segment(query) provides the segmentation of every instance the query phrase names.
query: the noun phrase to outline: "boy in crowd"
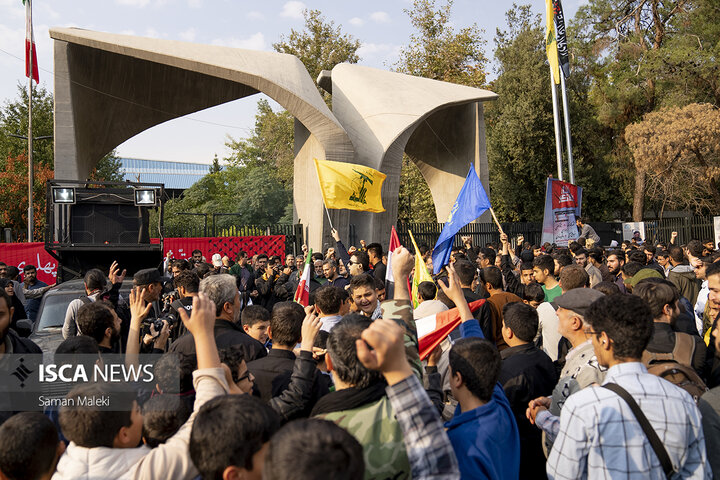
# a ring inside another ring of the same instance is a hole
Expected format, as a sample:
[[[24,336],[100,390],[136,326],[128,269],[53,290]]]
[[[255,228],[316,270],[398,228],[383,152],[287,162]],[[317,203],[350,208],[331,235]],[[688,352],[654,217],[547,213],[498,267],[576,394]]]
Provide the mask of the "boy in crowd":
[[[143,420],[142,415],[133,395],[116,391],[111,399],[115,411],[79,406],[62,407],[60,414],[60,424],[64,434],[71,442],[58,463],[54,479],[59,480],[82,477],[101,478],[156,478],[160,476],[168,478],[192,478],[199,474],[187,454],[188,443],[195,414],[164,444],[151,450],[146,446],[137,447],[141,440]],[[190,319],[181,311],[183,322],[193,337],[197,354],[198,370],[193,373],[196,393],[195,412],[210,399],[230,391],[221,367],[213,334],[215,319],[215,304],[202,292],[195,301]],[[111,389],[101,384],[86,384],[75,388],[68,394],[72,397],[111,395]]]
[[[502,334],[509,348],[501,352],[502,362],[499,378],[512,409],[517,424],[520,437],[520,453],[522,460],[520,467],[520,478],[526,479],[537,478],[545,478],[545,456],[543,452],[541,432],[528,421],[525,414],[529,402],[537,397],[550,395],[558,379],[555,367],[546,353],[534,346],[533,341],[538,329],[538,316],[536,310],[529,305],[521,303],[512,303],[504,306]]]
[[[241,317],[241,322],[243,330],[251,337],[258,341],[267,347],[268,345],[269,336],[267,332],[270,325],[270,313],[266,308],[259,305],[249,305],[242,310]]]
[[[23,412],[15,415],[0,426],[0,478],[10,480],[43,480],[50,479],[60,458],[65,450],[65,445],[59,439],[57,430],[51,420],[41,413],[37,412]]]

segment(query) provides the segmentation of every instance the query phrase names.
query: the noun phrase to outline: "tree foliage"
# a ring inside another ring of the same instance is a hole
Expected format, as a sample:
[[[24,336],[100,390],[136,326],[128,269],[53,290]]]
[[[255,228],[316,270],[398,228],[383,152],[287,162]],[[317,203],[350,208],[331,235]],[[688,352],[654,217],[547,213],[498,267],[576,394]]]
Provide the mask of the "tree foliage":
[[[720,179],[720,109],[708,104],[691,104],[684,107],[667,108],[645,115],[642,121],[630,125],[626,128],[625,137],[634,157],[637,170],[646,172],[650,193],[662,198],[663,208],[693,209],[699,213],[706,209],[714,213],[720,212],[720,191],[717,184]]]
[[[167,201],[165,222],[169,229],[177,228],[188,222],[199,222],[198,217],[193,220],[175,213],[228,213],[234,215],[218,216],[216,228],[224,228],[233,224],[271,224],[292,222],[292,197],[294,162],[294,117],[286,110],[274,111],[267,100],[263,99],[258,102],[254,128],[251,135],[244,139],[229,138],[226,144],[232,152],[225,160],[227,166],[221,170],[219,164],[211,169],[210,173],[186,191],[181,199]],[[316,78],[323,69],[331,69],[337,64],[343,62],[356,63],[359,59],[356,53],[361,43],[349,35],[342,32],[341,27],[325,19],[318,10],[304,10],[305,27],[302,31],[292,30],[288,36],[284,36],[272,46],[276,51],[297,56],[303,63],[312,77]]]
[[[400,58],[394,67],[396,71],[412,75],[471,86],[480,87],[485,85],[487,60],[484,53],[484,42],[481,31],[476,24],[456,30],[451,20],[452,0],[446,0],[442,6],[436,6],[435,0],[415,0],[412,8],[403,10],[410,18],[415,31],[410,38],[409,44],[400,50]],[[408,222],[437,222],[434,204],[430,190],[419,169],[405,154],[402,163],[399,194],[398,220]]]
[[[284,110],[277,112],[273,111],[268,101],[263,99],[258,102],[258,106],[253,133],[248,139],[231,139],[225,144],[230,148],[232,153],[227,159],[230,164],[240,167],[268,166],[275,177],[284,187],[292,189],[294,152],[294,118],[290,113]]]
[[[434,0],[414,0],[412,9],[404,9],[417,33],[411,35],[409,45],[400,50],[400,58],[395,66],[397,71],[407,74],[478,87],[484,86],[486,81],[486,67],[487,61],[483,48],[485,43],[481,36],[482,32],[475,23],[456,32],[451,21],[452,0],[446,0],[444,4],[437,7]]]
[[[18,83],[18,97],[12,100],[7,100],[0,110],[0,164],[10,157],[16,157],[27,154],[28,148],[28,143],[26,139],[14,137],[11,135],[28,136],[28,93],[26,88]],[[53,97],[44,87],[38,86],[33,89],[33,137],[51,137],[40,140],[34,140],[33,145],[33,160],[36,165],[41,164],[52,169],[54,164],[53,149]]]
[[[319,10],[306,10],[303,13],[305,20],[305,28],[302,32],[292,29],[288,36],[281,35],[279,43],[273,44],[273,48],[278,52],[296,55],[304,65],[313,79],[317,78],[322,70],[330,70],[336,65],[343,62],[352,63],[357,63],[359,59],[357,52],[361,45],[360,41],[348,34],[343,33],[340,26],[336,27],[333,21],[329,21],[324,18]]]
[[[717,0],[593,0],[581,7],[574,21],[575,33],[585,46],[577,52],[587,59],[594,84],[588,96],[597,109],[597,121],[613,131],[609,136],[613,141],[610,159],[618,172],[624,173],[620,192],[633,201],[633,219],[642,220],[646,190],[644,170],[635,170],[632,158],[623,134],[627,125],[640,120],[646,114],[664,106],[683,105],[693,101],[707,101],[718,95],[717,72],[717,35],[717,4]],[[716,16],[707,18],[713,11]]]
[[[28,159],[26,153],[15,156],[9,156],[5,158],[3,168],[0,172],[0,204],[5,206],[0,210],[0,224],[4,227],[9,227],[20,240],[27,239],[28,203]],[[47,181],[53,178],[53,170],[44,163],[38,163],[33,170],[33,220],[34,224],[33,235],[35,240],[42,240],[44,231],[46,207],[45,185]]]

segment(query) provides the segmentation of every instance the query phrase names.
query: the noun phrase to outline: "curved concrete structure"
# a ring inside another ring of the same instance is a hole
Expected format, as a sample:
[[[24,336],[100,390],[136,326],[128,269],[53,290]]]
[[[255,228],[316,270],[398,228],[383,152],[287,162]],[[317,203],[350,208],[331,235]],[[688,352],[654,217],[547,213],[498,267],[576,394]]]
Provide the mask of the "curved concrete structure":
[[[438,220],[444,223],[461,188],[470,164],[474,165],[485,187],[489,191],[482,102],[496,99],[497,95],[489,91],[460,85],[349,64],[339,64],[332,71],[332,111],[348,133],[355,148],[354,161],[380,170],[388,176],[383,188],[383,202],[387,211],[381,214],[351,212],[349,222],[355,225],[359,238],[387,242],[390,226],[396,223],[400,173],[403,151],[407,153],[419,167],[431,190],[435,204]]]
[[[147,129],[174,118],[260,92],[272,98],[294,115],[311,134],[319,146],[318,157],[340,161],[351,161],[353,148],[345,132],[325,103],[301,61],[295,56],[273,52],[256,51],[105,33],[72,28],[52,28],[49,35],[55,40],[55,174],[57,179],[86,179],[99,159],[126,140]],[[322,204],[317,202],[317,190],[307,189],[309,182],[296,182],[295,197],[299,217],[313,225],[324,224]],[[319,243],[321,232],[311,234],[313,244]]]
[[[401,160],[405,151],[420,168],[431,189],[439,221],[444,221],[461,187],[470,164],[475,165],[487,189],[488,180],[482,102],[496,98],[494,92],[349,64],[341,64],[318,77],[322,87],[332,91],[332,113],[302,63],[294,55],[248,50],[55,27],[49,31],[55,42],[55,173],[57,179],[85,180],[98,160],[122,142],[147,129],[171,119],[263,91],[295,116],[294,219],[306,226],[307,244],[316,250],[332,244],[313,158],[358,163],[376,168],[387,175],[382,194],[386,212],[379,214],[341,210],[331,210],[334,225],[346,239],[349,226],[355,234],[352,239],[388,242],[390,226],[396,223]]]

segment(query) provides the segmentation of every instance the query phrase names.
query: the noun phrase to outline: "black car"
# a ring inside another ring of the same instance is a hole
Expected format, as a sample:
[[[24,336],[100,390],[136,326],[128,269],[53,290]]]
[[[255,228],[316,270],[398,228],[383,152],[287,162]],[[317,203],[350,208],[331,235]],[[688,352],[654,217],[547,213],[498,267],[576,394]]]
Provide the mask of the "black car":
[[[32,332],[29,338],[39,346],[45,354],[52,354],[63,340],[62,329],[69,304],[74,300],[86,295],[83,279],[78,279],[65,282],[48,291],[43,297]],[[127,299],[132,288],[132,280],[124,280],[119,293],[123,297]]]

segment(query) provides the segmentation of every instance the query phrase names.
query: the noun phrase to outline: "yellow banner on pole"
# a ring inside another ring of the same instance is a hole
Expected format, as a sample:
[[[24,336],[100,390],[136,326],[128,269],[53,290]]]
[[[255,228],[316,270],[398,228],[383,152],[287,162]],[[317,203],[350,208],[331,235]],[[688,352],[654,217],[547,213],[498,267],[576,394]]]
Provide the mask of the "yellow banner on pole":
[[[557,43],[554,19],[554,10],[552,0],[546,0],[546,52],[555,84],[560,84],[560,76]]]
[[[372,168],[366,166],[348,163],[331,161],[321,161],[314,159],[325,207],[335,209],[348,209],[360,211],[384,212],[381,196],[381,189],[386,175]]]

